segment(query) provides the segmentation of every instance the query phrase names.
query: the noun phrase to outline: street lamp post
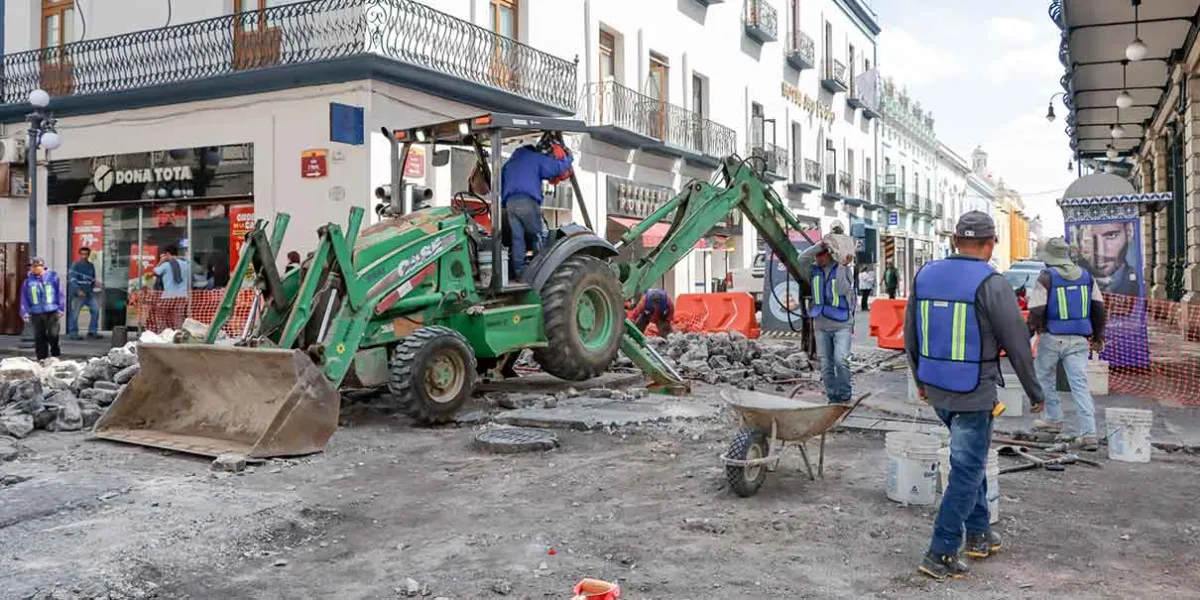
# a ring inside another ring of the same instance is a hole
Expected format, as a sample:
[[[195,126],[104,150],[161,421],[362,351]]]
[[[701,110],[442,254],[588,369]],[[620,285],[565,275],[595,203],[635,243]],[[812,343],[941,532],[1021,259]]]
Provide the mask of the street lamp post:
[[[37,235],[37,217],[38,201],[37,184],[38,180],[37,165],[37,153],[39,146],[48,150],[57,149],[61,144],[61,140],[55,129],[56,122],[52,115],[46,110],[50,102],[50,95],[40,88],[30,92],[28,100],[33,110],[27,117],[29,123],[26,160],[29,191],[28,218],[29,234],[29,259],[38,256]],[[26,323],[21,342],[32,343],[34,339],[31,325]]]
[[[1051,96],[1048,102],[1048,108],[1046,118],[1048,122],[1053,122],[1056,117],[1053,106],[1053,102],[1056,97],[1061,96],[1065,97],[1066,93],[1064,92],[1058,92]]]

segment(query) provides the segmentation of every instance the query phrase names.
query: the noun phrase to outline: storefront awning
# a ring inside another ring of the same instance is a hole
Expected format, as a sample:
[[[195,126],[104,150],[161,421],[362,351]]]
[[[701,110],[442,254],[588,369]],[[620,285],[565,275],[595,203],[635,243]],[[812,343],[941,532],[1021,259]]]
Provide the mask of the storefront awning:
[[[643,248],[653,248],[660,244],[670,231],[670,224],[664,223],[656,223],[643,233],[641,240]],[[710,248],[715,250],[734,251],[726,236],[710,236],[714,240]],[[640,224],[641,220],[631,218],[615,217],[609,217],[610,221],[626,229],[630,229]],[[707,239],[702,239],[693,248],[698,249],[709,249],[710,245]]]

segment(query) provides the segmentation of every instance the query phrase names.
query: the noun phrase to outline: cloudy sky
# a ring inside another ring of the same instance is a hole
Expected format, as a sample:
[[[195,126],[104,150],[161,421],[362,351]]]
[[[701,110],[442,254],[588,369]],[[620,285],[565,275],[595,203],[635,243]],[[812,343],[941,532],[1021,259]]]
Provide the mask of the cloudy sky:
[[[1042,216],[1047,235],[1062,235],[1062,217],[1054,202],[1075,178],[1075,170],[1066,170],[1071,156],[1062,118],[1066,111],[1055,98],[1056,122],[1048,123],[1045,118],[1047,101],[1054,93],[1062,91],[1058,81],[1064,72],[1056,57],[1060,32],[1047,15],[1048,0],[1009,0],[1003,3],[978,0],[869,0],[883,29],[879,39],[879,64],[882,71],[935,115],[935,129],[939,138],[966,159],[977,145],[988,151],[991,170],[1009,186],[1021,192],[1030,211]]]

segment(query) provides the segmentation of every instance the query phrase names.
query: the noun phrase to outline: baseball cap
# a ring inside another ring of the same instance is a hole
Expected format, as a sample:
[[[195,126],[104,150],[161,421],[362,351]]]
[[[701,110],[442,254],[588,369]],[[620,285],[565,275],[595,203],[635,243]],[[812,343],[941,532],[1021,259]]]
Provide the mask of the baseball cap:
[[[992,239],[996,237],[996,231],[994,222],[988,214],[980,211],[969,211],[961,216],[956,224],[955,233],[955,238],[976,239]]]
[[[30,260],[30,266],[45,266],[46,264],[43,258],[39,257],[35,257]]]

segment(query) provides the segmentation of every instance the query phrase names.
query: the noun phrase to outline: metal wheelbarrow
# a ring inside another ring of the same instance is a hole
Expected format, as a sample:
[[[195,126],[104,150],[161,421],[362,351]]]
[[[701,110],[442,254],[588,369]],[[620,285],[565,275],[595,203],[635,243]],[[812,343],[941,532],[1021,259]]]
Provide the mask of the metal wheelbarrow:
[[[825,434],[843,421],[870,393],[862,395],[849,404],[832,404],[795,399],[799,386],[786,398],[767,394],[741,392],[733,394],[722,391],[722,397],[739,413],[744,426],[736,433],[727,450],[720,458],[725,465],[726,478],[734,492],[742,497],[750,497],[757,493],[768,473],[776,470],[784,447],[794,445],[799,448],[811,481],[823,476]],[[806,442],[815,437],[820,438],[817,474],[815,476],[807,453]]]

